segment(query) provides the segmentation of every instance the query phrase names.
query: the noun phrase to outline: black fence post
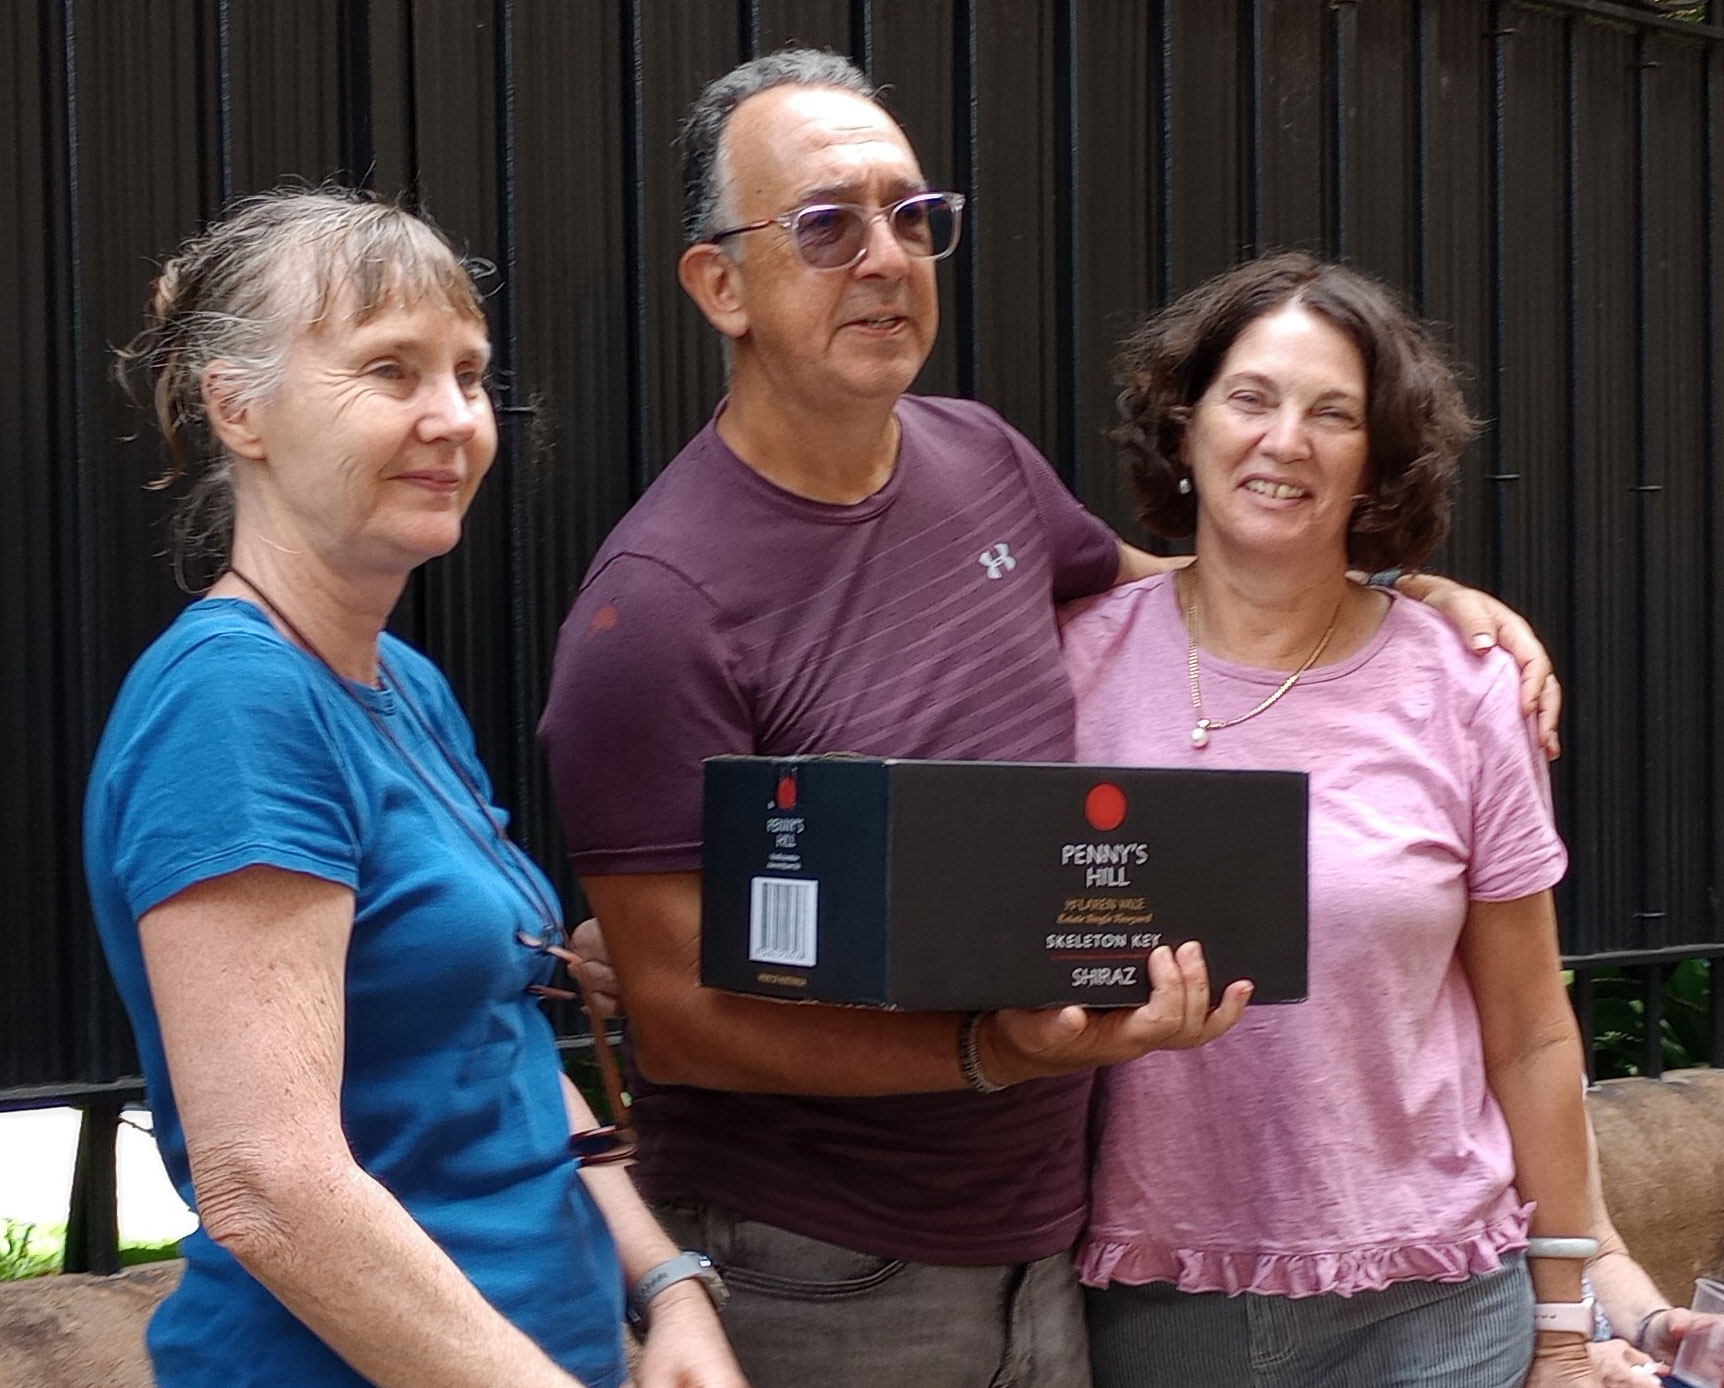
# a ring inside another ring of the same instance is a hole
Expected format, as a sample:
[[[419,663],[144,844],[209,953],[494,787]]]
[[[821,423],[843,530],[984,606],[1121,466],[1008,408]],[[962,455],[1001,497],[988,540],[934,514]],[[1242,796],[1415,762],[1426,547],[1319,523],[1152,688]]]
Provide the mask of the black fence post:
[[[111,1102],[84,1107],[74,1172],[62,1271],[112,1275],[120,1270],[117,1212],[117,1135],[122,1107]]]
[[[1708,1062],[1714,1068],[1724,1067],[1724,991],[1720,987],[1721,959],[1716,955],[1707,960],[1710,1047]]]
[[[1593,969],[1588,968],[1574,968],[1570,997],[1580,1033],[1587,1078],[1589,1082],[1596,1078],[1596,1065],[1594,1049],[1595,1018],[1594,1009]]]
[[[1658,1079],[1664,1072],[1664,1059],[1662,1031],[1665,1008],[1664,990],[1667,979],[1667,966],[1657,963],[1649,963],[1641,971],[1643,1018],[1641,1074],[1646,1077]]]

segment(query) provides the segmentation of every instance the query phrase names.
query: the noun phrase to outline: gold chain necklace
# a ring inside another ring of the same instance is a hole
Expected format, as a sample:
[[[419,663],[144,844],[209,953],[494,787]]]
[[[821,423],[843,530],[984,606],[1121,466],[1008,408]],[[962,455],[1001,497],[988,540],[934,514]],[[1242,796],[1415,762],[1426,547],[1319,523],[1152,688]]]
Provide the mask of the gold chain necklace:
[[[1193,591],[1187,602],[1185,611],[1188,634],[1188,669],[1190,696],[1195,715],[1195,724],[1190,735],[1193,746],[1200,749],[1209,745],[1211,731],[1238,725],[1260,715],[1279,701],[1320,658],[1334,634],[1345,595],[1338,601],[1324,634],[1304,663],[1267,697],[1246,713],[1227,719],[1212,719],[1204,716],[1199,673],[1199,655],[1194,582]]]

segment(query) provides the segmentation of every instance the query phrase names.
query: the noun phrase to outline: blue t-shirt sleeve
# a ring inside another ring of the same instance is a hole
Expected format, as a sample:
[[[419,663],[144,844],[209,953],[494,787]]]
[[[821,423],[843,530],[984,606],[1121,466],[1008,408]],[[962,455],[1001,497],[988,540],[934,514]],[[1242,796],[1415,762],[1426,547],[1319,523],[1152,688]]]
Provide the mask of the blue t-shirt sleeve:
[[[195,645],[160,671],[151,688],[141,693],[110,766],[105,795],[114,819],[114,874],[135,919],[191,885],[251,866],[266,865],[312,875],[355,889],[358,881],[362,811],[355,798],[345,757],[326,720],[330,712],[308,676],[314,673],[299,653],[259,634],[223,631]]]

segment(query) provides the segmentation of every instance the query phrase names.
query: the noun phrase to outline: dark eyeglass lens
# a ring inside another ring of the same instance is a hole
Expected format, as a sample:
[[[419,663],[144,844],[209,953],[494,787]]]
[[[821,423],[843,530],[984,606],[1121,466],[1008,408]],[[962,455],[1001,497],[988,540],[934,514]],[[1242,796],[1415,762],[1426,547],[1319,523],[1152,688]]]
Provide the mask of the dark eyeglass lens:
[[[805,261],[815,268],[827,268],[845,265],[854,259],[861,246],[864,234],[864,223],[855,211],[841,207],[819,207],[805,210],[797,217],[794,229],[797,248]]]

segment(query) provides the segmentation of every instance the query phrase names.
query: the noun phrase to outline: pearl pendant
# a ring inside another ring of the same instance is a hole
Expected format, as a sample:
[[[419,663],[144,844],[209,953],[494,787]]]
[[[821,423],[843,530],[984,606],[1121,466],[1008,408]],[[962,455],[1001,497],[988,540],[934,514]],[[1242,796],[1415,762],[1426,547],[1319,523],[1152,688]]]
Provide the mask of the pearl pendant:
[[[1191,740],[1194,747],[1200,749],[1206,747],[1210,740],[1207,720],[1199,720],[1191,733]]]

